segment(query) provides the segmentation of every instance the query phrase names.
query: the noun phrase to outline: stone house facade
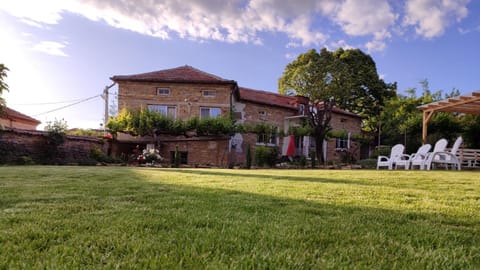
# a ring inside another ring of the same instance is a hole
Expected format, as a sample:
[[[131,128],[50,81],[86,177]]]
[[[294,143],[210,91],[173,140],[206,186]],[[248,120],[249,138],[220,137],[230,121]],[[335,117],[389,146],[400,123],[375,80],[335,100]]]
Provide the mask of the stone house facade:
[[[254,148],[259,146],[278,147],[282,155],[286,155],[286,147],[291,140],[295,140],[295,155],[302,155],[309,157],[312,144],[310,138],[285,136],[292,127],[301,125],[302,119],[304,119],[309,100],[304,97],[292,97],[238,86],[236,81],[224,79],[189,66],[180,67],[141,74],[114,76],[111,79],[118,84],[118,101],[119,111],[124,108],[135,109],[144,108],[162,113],[176,119],[186,120],[195,117],[201,118],[208,117],[228,116],[232,115],[237,123],[252,126],[260,124],[266,124],[276,128],[272,134],[238,133],[232,136],[212,137],[193,137],[160,135],[155,138],[141,138],[129,136],[124,134],[118,137],[117,155],[120,151],[128,151],[138,144],[144,147],[155,147],[168,162],[172,162],[174,152],[177,146],[181,154],[182,163],[192,166],[201,165],[208,165],[224,167],[231,165],[241,165],[245,163],[246,146]],[[357,115],[337,109],[333,112],[332,123],[333,130],[340,129],[352,134],[361,133],[361,118]],[[348,138],[341,141],[328,141],[324,150],[324,154],[327,159],[341,161],[343,151],[353,149],[355,158],[359,156],[359,149],[355,151],[355,144]]]

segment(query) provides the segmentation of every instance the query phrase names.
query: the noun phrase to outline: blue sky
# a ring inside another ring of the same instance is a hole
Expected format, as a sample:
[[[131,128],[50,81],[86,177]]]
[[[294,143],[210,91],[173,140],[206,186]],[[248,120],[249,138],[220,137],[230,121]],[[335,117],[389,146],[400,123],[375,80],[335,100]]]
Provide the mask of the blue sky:
[[[57,119],[65,119],[70,127],[98,128],[103,121],[104,103],[100,96],[105,86],[112,84],[109,78],[115,75],[133,74],[189,65],[227,79],[236,80],[241,86],[277,92],[277,81],[287,64],[300,54],[312,48],[318,49],[358,48],[371,55],[377,64],[378,73],[388,82],[397,82],[399,93],[413,87],[420,88],[419,80],[428,79],[431,89],[449,91],[456,88],[465,94],[480,89],[479,65],[480,61],[480,1],[460,0],[306,0],[292,1],[270,0],[153,0],[91,0],[87,1],[67,0],[8,0],[0,2],[0,61],[10,69],[7,80],[11,90],[4,95],[8,106],[32,116],[45,123]],[[70,105],[88,98],[92,98],[75,105]],[[112,87],[111,92],[117,92],[117,87]]]

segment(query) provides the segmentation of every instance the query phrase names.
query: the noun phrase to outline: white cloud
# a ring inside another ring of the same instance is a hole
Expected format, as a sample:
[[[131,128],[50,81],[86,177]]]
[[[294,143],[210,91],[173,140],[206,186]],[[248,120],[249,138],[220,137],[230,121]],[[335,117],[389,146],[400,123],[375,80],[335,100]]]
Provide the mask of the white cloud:
[[[258,44],[263,44],[262,33],[284,33],[288,38],[287,47],[304,46],[323,46],[334,43],[331,39],[340,30],[348,37],[363,37],[372,38],[364,46],[370,51],[385,49],[388,40],[394,34],[404,33],[404,29],[414,26],[418,34],[429,38],[440,35],[452,20],[460,20],[467,15],[466,5],[471,0],[407,0],[404,7],[392,0],[307,0],[295,1],[273,0],[102,0],[46,0],[40,1],[17,0],[0,2],[0,10],[4,10],[30,24],[39,27],[59,23],[64,12],[71,12],[95,21],[103,21],[112,26],[167,40],[175,35],[185,39],[201,41],[212,40],[231,43],[240,42]],[[403,20],[403,24],[397,22],[400,16]]]
[[[468,34],[474,32],[480,32],[480,25],[472,28],[465,28],[459,27],[458,30],[460,34],[465,35],[463,34]]]
[[[332,42],[326,47],[330,50],[336,50],[340,48],[347,49],[351,49],[355,47],[350,45],[346,42],[346,41],[342,39],[343,40],[334,41],[336,42]]]
[[[293,59],[297,58],[298,54],[292,53],[286,53],[285,56],[285,58],[289,60],[293,60]]]
[[[33,46],[33,50],[57,56],[69,56],[62,50],[64,49],[66,45],[65,44],[51,41],[43,41]]]
[[[25,22],[29,22],[31,24],[38,23],[49,24],[55,24],[59,22],[62,18],[60,14],[62,12],[63,8],[71,0],[46,0],[40,1],[18,0],[13,1],[0,1],[0,10],[4,10],[14,16],[25,19]]]
[[[337,12],[333,19],[341,26],[345,33],[351,36],[373,36],[373,40],[369,41],[365,45],[368,51],[382,51],[386,46],[385,40],[391,37],[390,28],[393,27],[399,15],[395,14],[389,4],[386,0],[371,0],[365,1],[347,0],[335,10]]]
[[[404,24],[408,26],[414,26],[417,34],[426,38],[433,38],[442,35],[452,21],[459,21],[466,17],[468,13],[467,5],[471,0],[444,0],[440,1],[434,0],[407,0],[405,7],[405,13]]]
[[[390,6],[386,0],[370,0],[366,1],[350,0],[346,0],[338,11],[337,15],[335,16],[335,20],[340,24],[345,33],[355,36],[360,36],[372,34],[384,31],[394,24],[397,16],[393,12]]]

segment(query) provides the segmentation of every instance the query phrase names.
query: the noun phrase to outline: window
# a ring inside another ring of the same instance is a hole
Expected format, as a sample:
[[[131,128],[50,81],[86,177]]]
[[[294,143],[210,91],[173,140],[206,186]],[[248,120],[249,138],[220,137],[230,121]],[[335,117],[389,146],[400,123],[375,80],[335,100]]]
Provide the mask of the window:
[[[260,120],[265,120],[263,121],[267,120],[267,115],[266,111],[259,111],[259,114]]]
[[[346,150],[350,148],[350,133],[348,133],[348,137],[346,138],[336,138],[336,150]]]
[[[203,96],[206,97],[215,97],[216,95],[216,91],[214,90],[203,90],[202,93]]]
[[[176,108],[175,106],[159,105],[148,105],[147,107],[149,111],[152,111],[161,113],[163,115],[168,116],[174,118],[176,117]]]
[[[277,132],[276,130],[270,133],[258,133],[257,136],[257,143],[261,144],[265,144],[276,145],[277,143]]]
[[[170,89],[166,88],[157,88],[157,95],[164,95],[162,96],[170,95]]]
[[[204,108],[200,108],[200,118],[213,118],[217,117],[221,115],[221,110],[222,109],[218,108],[202,107]]]

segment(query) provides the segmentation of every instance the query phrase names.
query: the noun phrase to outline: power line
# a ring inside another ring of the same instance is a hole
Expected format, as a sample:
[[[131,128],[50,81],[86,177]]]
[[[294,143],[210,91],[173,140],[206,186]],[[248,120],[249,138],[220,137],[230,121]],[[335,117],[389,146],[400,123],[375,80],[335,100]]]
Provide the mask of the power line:
[[[9,105],[26,106],[44,105],[52,105],[57,104],[68,103],[80,101],[83,99],[75,99],[73,100],[61,101],[53,102],[35,103],[25,103],[9,104]]]
[[[33,116],[38,116],[46,114],[57,111],[63,109],[79,104],[90,100],[101,96],[101,94],[100,94],[98,95],[97,95],[84,99],[81,100],[64,106],[54,109],[44,112],[35,115]]]

